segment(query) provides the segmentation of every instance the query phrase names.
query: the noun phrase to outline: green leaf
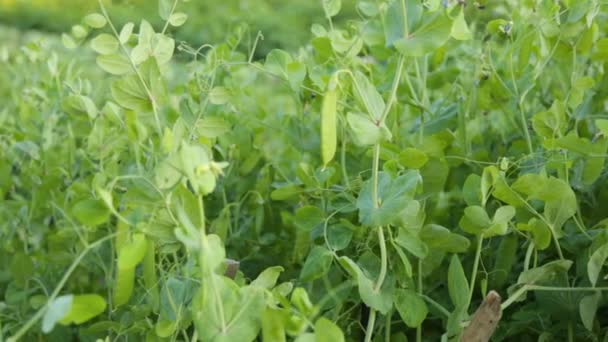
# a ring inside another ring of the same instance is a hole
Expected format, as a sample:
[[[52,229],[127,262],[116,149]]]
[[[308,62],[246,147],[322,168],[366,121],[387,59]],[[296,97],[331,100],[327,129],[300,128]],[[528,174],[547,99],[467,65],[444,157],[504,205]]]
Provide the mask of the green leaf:
[[[172,10],[173,6],[173,0],[159,0],[158,3],[158,7],[159,15],[164,21],[168,20]]]
[[[152,105],[150,100],[146,92],[143,88],[137,76],[133,75],[116,80],[112,83],[111,90],[112,95],[116,102],[123,107],[129,109],[136,111],[148,111]]]
[[[205,116],[198,121],[196,127],[199,135],[205,137],[212,139],[219,137],[229,132],[232,128],[230,124],[220,117],[209,116]]]
[[[93,199],[86,199],[76,203],[73,207],[71,211],[72,213],[80,223],[90,226],[96,226],[107,222],[110,216],[110,211],[104,203],[104,202],[99,200]]]
[[[166,280],[160,292],[160,319],[167,321],[177,321],[183,313],[187,304],[192,299],[192,288],[191,281],[190,281],[170,276]]]
[[[386,106],[380,94],[372,82],[368,79],[366,75],[359,71],[355,71],[353,74],[356,90],[357,98],[370,116],[377,122],[381,119]]]
[[[59,296],[49,303],[42,320],[42,332],[47,333],[51,332],[57,322],[58,322],[69,313],[72,305],[73,298],[74,296],[70,294],[70,295]]]
[[[133,71],[130,63],[127,57],[119,54],[111,54],[109,55],[101,55],[97,56],[96,61],[98,66],[105,71],[111,74],[116,75],[124,75]]]
[[[481,182],[482,180],[480,176],[476,174],[470,174],[466,179],[463,185],[462,192],[462,196],[467,205],[472,206],[476,206],[482,205],[482,201]]]
[[[171,38],[159,33],[155,33],[151,41],[151,54],[156,60],[159,66],[166,64],[170,61],[173,55],[175,47],[175,41]]]
[[[294,221],[297,227],[305,231],[310,231],[318,225],[325,221],[325,214],[319,207],[307,205],[297,209],[295,215],[295,219]]]
[[[570,268],[572,266],[573,262],[569,260],[555,260],[538,267],[530,269],[521,273],[518,278],[517,284],[535,284],[555,278],[556,274],[561,273],[567,272]]]
[[[477,206],[470,206],[464,209],[464,214],[459,223],[459,224],[464,231],[476,235],[481,234],[487,228],[492,224],[492,222],[489,217],[484,208]]]
[[[285,315],[283,311],[279,309],[275,309],[267,307],[262,317],[262,342],[286,342],[285,329]]]
[[[536,248],[540,250],[546,249],[550,245],[551,239],[551,232],[548,226],[542,221],[536,218],[532,218],[526,223],[518,223],[517,228],[522,231],[526,231],[531,232],[533,237],[534,243]]]
[[[429,159],[426,153],[418,149],[414,148],[405,148],[399,155],[399,163],[405,167],[413,169],[419,169],[423,167],[427,163]]]
[[[508,229],[509,223],[514,216],[516,212],[514,207],[510,206],[503,206],[497,209],[492,220],[492,225],[486,229],[483,233],[483,237],[492,237],[498,235],[505,235]]]
[[[219,87],[215,87],[210,91],[209,96],[209,100],[212,104],[219,105],[227,104],[230,98],[230,93],[225,87],[217,86]]]
[[[200,340],[205,341],[254,341],[261,328],[261,319],[265,310],[264,288],[256,286],[247,286],[238,288],[232,280],[216,275],[210,275],[216,278],[212,280],[215,288],[215,295],[206,295],[210,289],[206,286],[202,286],[193,300],[192,309],[193,320]],[[216,309],[221,306],[222,312]]]
[[[545,205],[543,215],[552,226],[558,237],[562,235],[561,231],[562,227],[567,220],[576,214],[578,206],[575,193],[570,186],[563,180],[552,177],[548,180],[546,187],[546,191],[538,198],[545,201]]]
[[[93,50],[100,54],[105,55],[109,55],[114,53],[118,50],[119,44],[118,40],[113,36],[109,34],[103,33],[95,37],[91,42],[91,46]]]
[[[450,298],[452,302],[456,308],[465,308],[468,306],[469,286],[468,281],[465,274],[460,261],[457,255],[453,255],[448,269],[448,290]]]
[[[473,35],[468,26],[465,19],[464,14],[464,7],[462,6],[453,22],[451,30],[451,35],[454,39],[463,41],[472,39]]]
[[[266,57],[264,68],[276,75],[281,76],[285,79],[288,79],[287,65],[293,61],[292,57],[286,51],[275,49],[270,51]]]
[[[251,282],[250,286],[255,286],[260,287],[266,289],[271,289],[275,286],[280,275],[284,270],[284,268],[280,266],[270,267],[265,269],[255,280]]]
[[[188,15],[182,12],[174,12],[169,18],[169,22],[172,26],[177,27],[182,26],[186,21],[188,17]]]
[[[587,264],[587,271],[590,282],[595,287],[600,274],[605,262],[608,257],[608,244],[604,244],[604,245],[594,251],[589,260]]]
[[[314,280],[319,278],[325,275],[329,270],[331,266],[333,259],[333,255],[330,251],[323,247],[319,246],[315,246],[310,252],[304,264],[300,273],[300,279],[306,282]]]
[[[388,128],[386,127],[384,123],[377,124],[371,121],[368,116],[360,113],[349,113],[347,115],[347,122],[350,128],[355,144],[362,146],[367,146],[376,144],[385,141],[390,141],[392,138],[392,134]]]
[[[131,36],[134,28],[134,24],[131,22],[127,22],[123,27],[120,32],[119,36],[119,40],[122,44],[126,44]]]
[[[450,253],[463,253],[467,251],[470,245],[470,241],[465,237],[455,233],[450,232],[447,228],[434,224],[429,224],[424,226],[420,233],[420,237],[430,249],[441,250]]]
[[[550,138],[562,136],[564,134],[568,124],[565,111],[566,109],[562,101],[555,100],[548,111],[541,112],[534,115],[532,119],[533,127],[536,133],[545,138]]]
[[[106,302],[104,298],[96,294],[86,294],[84,295],[74,295],[72,299],[70,310],[68,312],[59,322],[64,325],[73,324],[81,324],[97,316],[105,311],[106,306]]]
[[[444,14],[439,12],[437,15],[433,16],[418,28],[410,33],[407,37],[398,40],[394,42],[396,49],[405,56],[416,57],[420,57],[434,51],[446,43],[451,35],[452,27],[452,20]]]
[[[83,20],[85,24],[91,27],[96,29],[103,28],[106,24],[107,22],[104,16],[98,13],[92,13],[86,16],[85,16]]]
[[[172,321],[159,319],[155,325],[155,329],[154,330],[157,336],[163,338],[169,338],[170,336],[174,334],[177,329],[178,325],[178,321]]]
[[[579,309],[581,320],[586,329],[590,332],[594,331],[593,330],[594,322],[598,306],[601,299],[601,293],[598,291],[582,298],[579,304]]]
[[[62,43],[66,48],[71,50],[75,49],[78,45],[72,36],[68,35],[70,34],[63,33],[61,36]]]
[[[423,259],[427,256],[428,248],[424,242],[420,239],[417,233],[413,231],[408,229],[400,228],[399,233],[395,241],[395,242],[418,258]]]
[[[395,305],[401,317],[407,326],[411,328],[416,328],[420,326],[425,319],[428,313],[428,309],[423,299],[414,291],[410,289],[397,289],[394,298]]]
[[[347,257],[344,256],[339,258],[339,263],[357,280],[359,293],[362,301],[371,308],[375,309],[384,314],[386,314],[391,308],[393,303],[392,294],[392,285],[387,281],[385,281],[381,289],[375,289],[374,283],[371,279],[367,278],[363,272],[356,263]]]
[[[341,0],[322,0],[323,7],[327,16],[330,17],[336,16],[340,11],[341,7]]]
[[[378,190],[377,195],[380,202],[376,205],[372,197],[372,184],[371,180],[365,183],[360,193],[356,204],[359,211],[359,221],[363,224],[372,227],[384,226],[389,224],[406,208],[418,189],[421,182],[420,174],[416,171],[409,171],[395,179],[391,179],[390,175],[384,172],[379,172],[378,183]]]
[[[314,329],[315,331],[315,342],[344,342],[345,340],[342,330],[334,323],[324,317],[320,317],[315,323]]]

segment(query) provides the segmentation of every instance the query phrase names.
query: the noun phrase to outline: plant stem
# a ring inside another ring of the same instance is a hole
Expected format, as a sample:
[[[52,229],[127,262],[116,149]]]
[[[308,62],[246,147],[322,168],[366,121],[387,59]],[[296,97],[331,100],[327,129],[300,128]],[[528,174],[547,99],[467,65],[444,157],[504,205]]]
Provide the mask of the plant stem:
[[[166,31],[168,27],[170,22],[170,18],[171,16],[174,12],[176,8],[177,4],[179,0],[175,0],[170,11],[169,16],[167,19],[161,32],[161,34],[165,34]]]
[[[371,342],[375,323],[376,315],[376,310],[374,309],[370,309],[370,311],[367,325],[366,330],[364,342]]]
[[[447,318],[450,316],[450,312],[444,307],[440,304],[435,301],[431,298],[425,295],[421,295],[422,298],[437,309],[439,311]]]
[[[113,238],[118,234],[113,233],[98,240],[91,244],[87,245],[84,249],[76,258],[72,263],[49,297],[45,305],[38,310],[35,315],[30,318],[15,334],[7,339],[6,342],[17,342],[44,314],[48,308],[50,303],[54,301],[73,272],[83,259],[90,251],[104,242]]]
[[[394,79],[393,80],[391,88],[391,92],[390,94],[380,121],[383,122],[387,117],[394,102],[396,98],[396,95],[401,78],[403,72],[403,68],[405,63],[405,56],[400,56],[397,67]]]
[[[374,146],[373,158],[372,175],[372,191],[371,195],[374,208],[379,208],[378,189],[379,167],[380,148],[380,144],[376,143]]]
[[[387,271],[387,258],[386,245],[385,238],[382,225],[381,227],[378,227],[378,238],[380,247],[381,259],[381,266],[379,275],[375,287],[375,291],[379,291],[385,279]]]
[[[520,101],[518,106],[519,108],[520,118],[522,126],[528,149],[530,154],[533,154],[533,149],[531,137],[528,129],[527,120],[525,114],[523,110],[522,104]]]
[[[555,287],[551,286],[531,285],[523,285],[509,297],[506,301],[501,304],[501,310],[504,310],[508,307],[514,302],[524,293],[528,291],[552,291],[575,292],[587,292],[604,291],[608,291],[608,287]]]
[[[385,342],[391,342],[391,319],[393,311],[392,309],[391,309],[386,317],[385,322]]]
[[[467,305],[467,307],[470,305],[473,295],[475,287],[476,277],[478,269],[481,252],[483,240],[483,239],[482,235],[478,236],[478,242],[475,257],[471,276],[471,280]]]
[[[418,258],[418,284],[417,288],[419,296],[423,297],[424,298],[423,292],[422,265],[422,259]],[[422,325],[419,325],[416,329],[416,341],[418,342],[422,342]]]

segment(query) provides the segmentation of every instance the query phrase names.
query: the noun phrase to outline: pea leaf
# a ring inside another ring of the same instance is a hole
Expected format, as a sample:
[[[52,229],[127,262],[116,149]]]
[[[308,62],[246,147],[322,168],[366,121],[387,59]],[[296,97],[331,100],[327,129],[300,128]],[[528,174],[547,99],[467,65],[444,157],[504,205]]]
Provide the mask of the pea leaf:
[[[416,328],[420,326],[428,314],[428,309],[423,299],[414,291],[410,289],[397,289],[394,298],[395,305],[403,321],[411,328]]]
[[[440,12],[424,22],[421,26],[410,32],[408,36],[395,41],[394,45],[399,52],[406,56],[415,57],[420,57],[426,54],[434,51],[446,43],[450,37],[452,29],[452,20],[443,13]]]
[[[595,286],[605,262],[608,257],[608,244],[604,244],[604,245],[594,251],[589,260],[587,264],[587,270],[588,276],[592,286]]]
[[[469,286],[468,281],[465,274],[460,261],[457,255],[453,255],[451,259],[450,264],[448,270],[448,290],[450,298],[452,302],[456,308],[466,308],[468,305],[468,298]]]
[[[329,320],[321,316],[315,323],[315,342],[344,342],[345,340],[344,336],[340,328],[336,324]]]
[[[60,321],[70,310],[72,305],[73,298],[74,296],[70,294],[70,295],[59,296],[49,303],[42,320],[42,330],[44,333],[48,333],[52,331],[56,323]]]
[[[72,297],[72,301],[70,309],[65,316],[63,316],[59,322],[64,325],[67,325],[72,323],[77,324],[81,324],[97,316],[105,311],[106,306],[106,302],[104,298],[96,294],[85,294],[83,295],[75,295]]]
[[[72,208],[72,213],[80,223],[91,226],[96,226],[107,222],[110,216],[110,211],[104,203],[103,201],[94,199],[86,199],[76,203]]]
[[[416,192],[421,181],[420,174],[416,171],[409,171],[393,180],[390,175],[384,172],[379,172],[378,183],[378,194],[379,203],[375,205],[372,195],[372,184],[371,180],[365,183],[360,193],[356,204],[359,211],[359,219],[362,224],[372,227],[382,226],[390,224],[407,206]]]
[[[382,123],[377,124],[370,120],[369,116],[359,113],[347,113],[347,122],[351,130],[352,136],[355,143],[360,146],[367,146],[386,141],[390,141],[392,138],[392,134],[388,128]]]
[[[304,264],[300,273],[300,279],[303,281],[311,281],[319,278],[325,275],[329,270],[331,266],[333,259],[333,255],[330,251],[323,247],[319,246],[315,246],[310,252]]]

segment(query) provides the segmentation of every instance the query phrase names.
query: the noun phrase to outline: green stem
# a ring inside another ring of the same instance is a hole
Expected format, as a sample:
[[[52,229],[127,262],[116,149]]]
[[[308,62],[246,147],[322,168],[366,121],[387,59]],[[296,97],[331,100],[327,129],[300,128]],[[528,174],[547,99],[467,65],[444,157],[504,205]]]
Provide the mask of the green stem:
[[[527,271],[529,268],[530,264],[531,256],[534,250],[534,246],[535,246],[533,241],[531,241],[526,251],[524,262],[524,271]]]
[[[372,176],[372,200],[374,208],[379,208],[378,189],[379,167],[380,148],[380,144],[376,143],[374,147],[373,157]]]
[[[531,137],[528,129],[527,120],[525,114],[523,110],[523,106],[520,100],[518,107],[519,107],[520,120],[521,120],[522,127],[526,141],[529,152],[531,155],[534,152]]]
[[[98,240],[91,244],[87,245],[84,249],[72,263],[54,290],[49,297],[45,305],[38,310],[35,315],[30,318],[15,334],[7,339],[6,342],[16,342],[44,315],[50,304],[54,301],[61,291],[71,275],[82,260],[90,251],[106,241],[113,238],[117,235],[115,233],[106,236]]]
[[[404,31],[404,35],[405,37],[409,37],[409,31],[407,13],[406,9],[407,9],[405,0],[401,0],[401,7],[402,15],[404,19],[404,28],[403,26]]]
[[[385,342],[391,342],[391,319],[393,311],[392,309],[391,309],[386,317],[385,322]]]
[[[467,305],[467,307],[470,305],[473,295],[475,287],[476,278],[479,264],[482,246],[483,241],[483,237],[480,235],[478,238],[478,242],[475,257],[471,276],[471,280]]]
[[[376,316],[376,310],[374,309],[370,309],[370,311],[366,329],[365,337],[364,342],[371,342],[372,339]]]
[[[216,299],[218,314],[220,318],[220,323],[223,330],[227,327],[227,323],[224,314],[223,304],[219,293],[215,283],[215,276],[212,269],[208,269],[205,267],[206,263],[204,251],[209,249],[209,243],[206,236],[205,229],[206,231],[205,222],[205,214],[203,200],[203,195],[198,195],[197,199],[200,221],[200,230],[199,228],[200,239],[199,262],[201,270],[201,284],[209,284],[210,290]]]
[[[171,16],[174,12],[176,8],[177,4],[179,0],[175,0],[172,6],[171,10],[163,28],[161,34],[165,34],[166,31],[168,27],[170,22],[170,18]]]
[[[422,298],[437,309],[439,311],[447,318],[449,317],[451,313],[444,307],[440,304],[435,301],[431,298],[425,295],[421,295]]]
[[[385,238],[383,230],[383,227],[378,227],[378,238],[380,247],[381,257],[381,266],[380,271],[375,287],[374,291],[379,291],[385,279],[387,271],[387,255]]]
[[[501,304],[501,310],[504,310],[510,306],[514,302],[524,293],[528,291],[551,291],[574,292],[587,292],[604,291],[608,291],[608,287],[555,287],[551,286],[531,285],[523,285],[509,297],[506,301]]]
[[[419,296],[423,297],[424,298],[423,292],[422,265],[422,259],[418,258],[418,284],[417,288]],[[422,325],[419,325],[416,329],[416,341],[418,342],[422,342]]]
[[[396,71],[395,76],[392,83],[391,90],[384,112],[382,115],[380,122],[382,122],[386,119],[395,100],[401,78],[403,72],[403,68],[405,63],[405,56],[400,56],[397,67]]]

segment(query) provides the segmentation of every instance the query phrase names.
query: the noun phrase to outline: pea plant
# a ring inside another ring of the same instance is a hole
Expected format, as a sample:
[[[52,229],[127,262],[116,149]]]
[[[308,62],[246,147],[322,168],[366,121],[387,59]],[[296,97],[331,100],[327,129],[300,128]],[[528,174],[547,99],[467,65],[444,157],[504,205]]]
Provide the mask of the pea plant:
[[[0,96],[7,104],[0,112],[0,318],[0,340],[167,341],[493,341],[530,340],[606,341],[605,292],[608,288],[604,266],[608,257],[607,176],[604,166],[608,146],[607,81],[604,70],[608,61],[608,14],[602,1],[507,0],[501,1],[409,0],[357,1],[355,17],[335,21],[342,8],[341,0],[321,0],[326,23],[312,25],[310,41],[296,51],[272,50],[261,60],[255,54],[270,33],[237,24],[222,42],[197,47],[173,38],[175,28],[190,24],[181,0],[159,0],[158,13],[164,24],[156,28],[144,19],[116,27],[103,0],[98,1],[99,11],[88,15],[58,40],[21,36],[18,50],[10,38],[0,45]]]

